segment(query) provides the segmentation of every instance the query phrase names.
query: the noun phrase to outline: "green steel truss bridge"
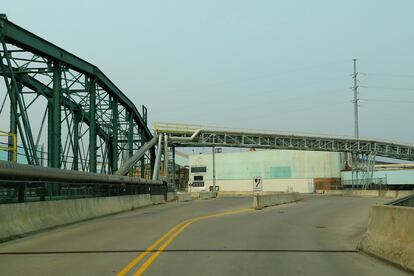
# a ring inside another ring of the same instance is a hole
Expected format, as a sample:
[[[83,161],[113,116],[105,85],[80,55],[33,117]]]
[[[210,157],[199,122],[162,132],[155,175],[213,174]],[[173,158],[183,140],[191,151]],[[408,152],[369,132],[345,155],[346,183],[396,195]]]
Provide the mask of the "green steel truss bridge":
[[[147,111],[144,105],[139,111],[132,101],[96,66],[80,58],[7,20],[6,15],[0,15],[0,74],[4,80],[4,88],[0,87],[0,129],[17,135],[17,143],[20,147],[19,152],[23,157],[25,163],[50,167],[111,174],[117,171],[119,166],[153,137],[147,125]],[[155,152],[152,146],[138,162],[137,166],[141,166],[141,175],[144,174],[145,163],[153,164]],[[12,161],[12,155],[9,151],[9,161]]]
[[[157,123],[153,135],[147,125],[147,110],[143,105],[140,112],[131,100],[96,66],[43,39],[7,20],[6,15],[0,15],[0,74],[4,80],[4,88],[0,86],[0,129],[11,134],[5,146],[10,147],[16,136],[24,163],[52,168],[104,174],[145,176],[146,168],[150,168],[150,176],[154,182],[160,173],[161,155],[169,157],[169,148],[182,147],[229,147],[341,152],[349,153],[353,156],[352,161],[355,173],[362,172],[362,178],[369,178],[376,156],[410,161],[414,161],[414,146],[380,140],[275,132],[256,130],[218,128],[190,125]],[[169,171],[168,158],[164,158],[164,172]],[[8,160],[13,161],[14,153],[9,151]]]

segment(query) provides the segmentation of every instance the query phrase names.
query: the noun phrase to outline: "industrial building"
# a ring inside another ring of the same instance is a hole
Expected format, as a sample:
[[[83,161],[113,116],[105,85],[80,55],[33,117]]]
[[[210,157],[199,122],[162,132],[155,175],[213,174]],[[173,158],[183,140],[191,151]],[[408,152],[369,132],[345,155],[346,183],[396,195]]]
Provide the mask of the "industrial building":
[[[320,185],[327,183],[332,184],[340,183],[341,173],[343,162],[341,157],[342,153],[330,152],[302,151],[283,150],[256,150],[252,151],[219,153],[215,153],[215,165],[216,189],[223,191],[252,191],[253,183],[254,178],[260,177],[263,182],[263,191],[292,191],[304,193],[311,193]],[[189,191],[199,191],[212,189],[213,181],[213,158],[212,154],[190,155]]]

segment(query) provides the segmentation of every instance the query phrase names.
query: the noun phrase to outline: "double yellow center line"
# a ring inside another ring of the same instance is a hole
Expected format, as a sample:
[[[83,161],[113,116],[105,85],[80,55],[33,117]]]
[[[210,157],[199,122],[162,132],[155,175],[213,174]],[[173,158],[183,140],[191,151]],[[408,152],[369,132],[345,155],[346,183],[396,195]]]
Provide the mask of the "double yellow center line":
[[[242,213],[245,212],[252,211],[252,209],[238,209],[234,210],[206,215],[186,220],[178,224],[172,228],[165,234],[159,239],[152,244],[144,251],[136,257],[120,271],[117,275],[120,276],[126,275],[130,270],[149,254],[152,253],[152,254],[138,269],[133,275],[141,275],[153,262],[170,243],[187,227],[193,223],[202,220],[209,218],[222,216]],[[155,251],[155,249],[160,243],[161,245]]]

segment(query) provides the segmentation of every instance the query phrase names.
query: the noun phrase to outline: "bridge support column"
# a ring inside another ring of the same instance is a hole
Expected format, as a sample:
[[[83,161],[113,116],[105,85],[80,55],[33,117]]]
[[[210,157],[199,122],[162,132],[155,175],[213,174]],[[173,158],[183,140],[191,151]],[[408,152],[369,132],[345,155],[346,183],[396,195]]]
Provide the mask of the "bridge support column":
[[[128,138],[127,136],[128,142],[128,158],[130,158],[132,157],[134,153],[133,151],[134,141],[133,143],[134,135],[134,126],[133,117],[132,113],[128,113]],[[129,174],[130,176],[134,176],[134,167],[136,166],[134,166],[129,170]]]
[[[72,166],[73,170],[78,170],[79,168],[79,124],[81,120],[78,112],[76,112],[74,113],[73,136],[73,162]]]
[[[89,134],[89,172],[93,172],[96,173],[97,169],[97,153],[96,155],[97,148],[96,125],[96,83],[95,78],[89,77],[87,83],[87,89],[89,93],[89,115],[90,119]]]
[[[145,176],[145,155],[141,158],[140,162],[141,170],[141,178],[144,178]],[[142,107],[142,115],[144,122],[145,125],[147,125],[147,109],[143,104]],[[144,129],[139,129],[140,133],[141,147],[147,142],[145,138],[145,134],[143,130]],[[151,170],[152,172],[152,169]]]
[[[61,98],[61,74],[62,70],[60,63],[54,61],[53,66],[53,93],[52,97],[48,99],[48,166],[54,168],[60,168],[61,162],[61,112],[60,108]]]
[[[145,178],[145,160],[146,155],[144,154],[142,158],[140,160],[140,172],[141,178]],[[140,135],[141,147],[142,147],[146,144],[145,137],[143,130],[140,129]]]
[[[111,150],[111,155],[110,153],[111,158],[110,162],[112,170],[112,173],[115,173],[118,169],[118,142],[119,122],[118,103],[118,99],[116,98],[112,98],[111,102],[112,116],[112,129]]]

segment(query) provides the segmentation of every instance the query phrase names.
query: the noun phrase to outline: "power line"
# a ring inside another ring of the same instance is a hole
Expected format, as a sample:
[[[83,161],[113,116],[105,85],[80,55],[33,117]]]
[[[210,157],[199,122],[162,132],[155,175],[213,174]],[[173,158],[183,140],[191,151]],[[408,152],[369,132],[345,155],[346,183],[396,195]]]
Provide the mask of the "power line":
[[[376,76],[386,77],[403,78],[414,78],[414,75],[406,74],[397,74],[379,73],[361,72],[360,73],[361,75]]]
[[[410,104],[414,103],[414,100],[401,100],[385,99],[371,99],[367,98],[369,99],[361,99],[359,100],[370,102],[376,102],[393,103],[406,103]]]
[[[359,86],[362,88],[372,89],[385,90],[392,90],[409,91],[414,91],[414,88],[403,88],[389,87],[373,86]]]

